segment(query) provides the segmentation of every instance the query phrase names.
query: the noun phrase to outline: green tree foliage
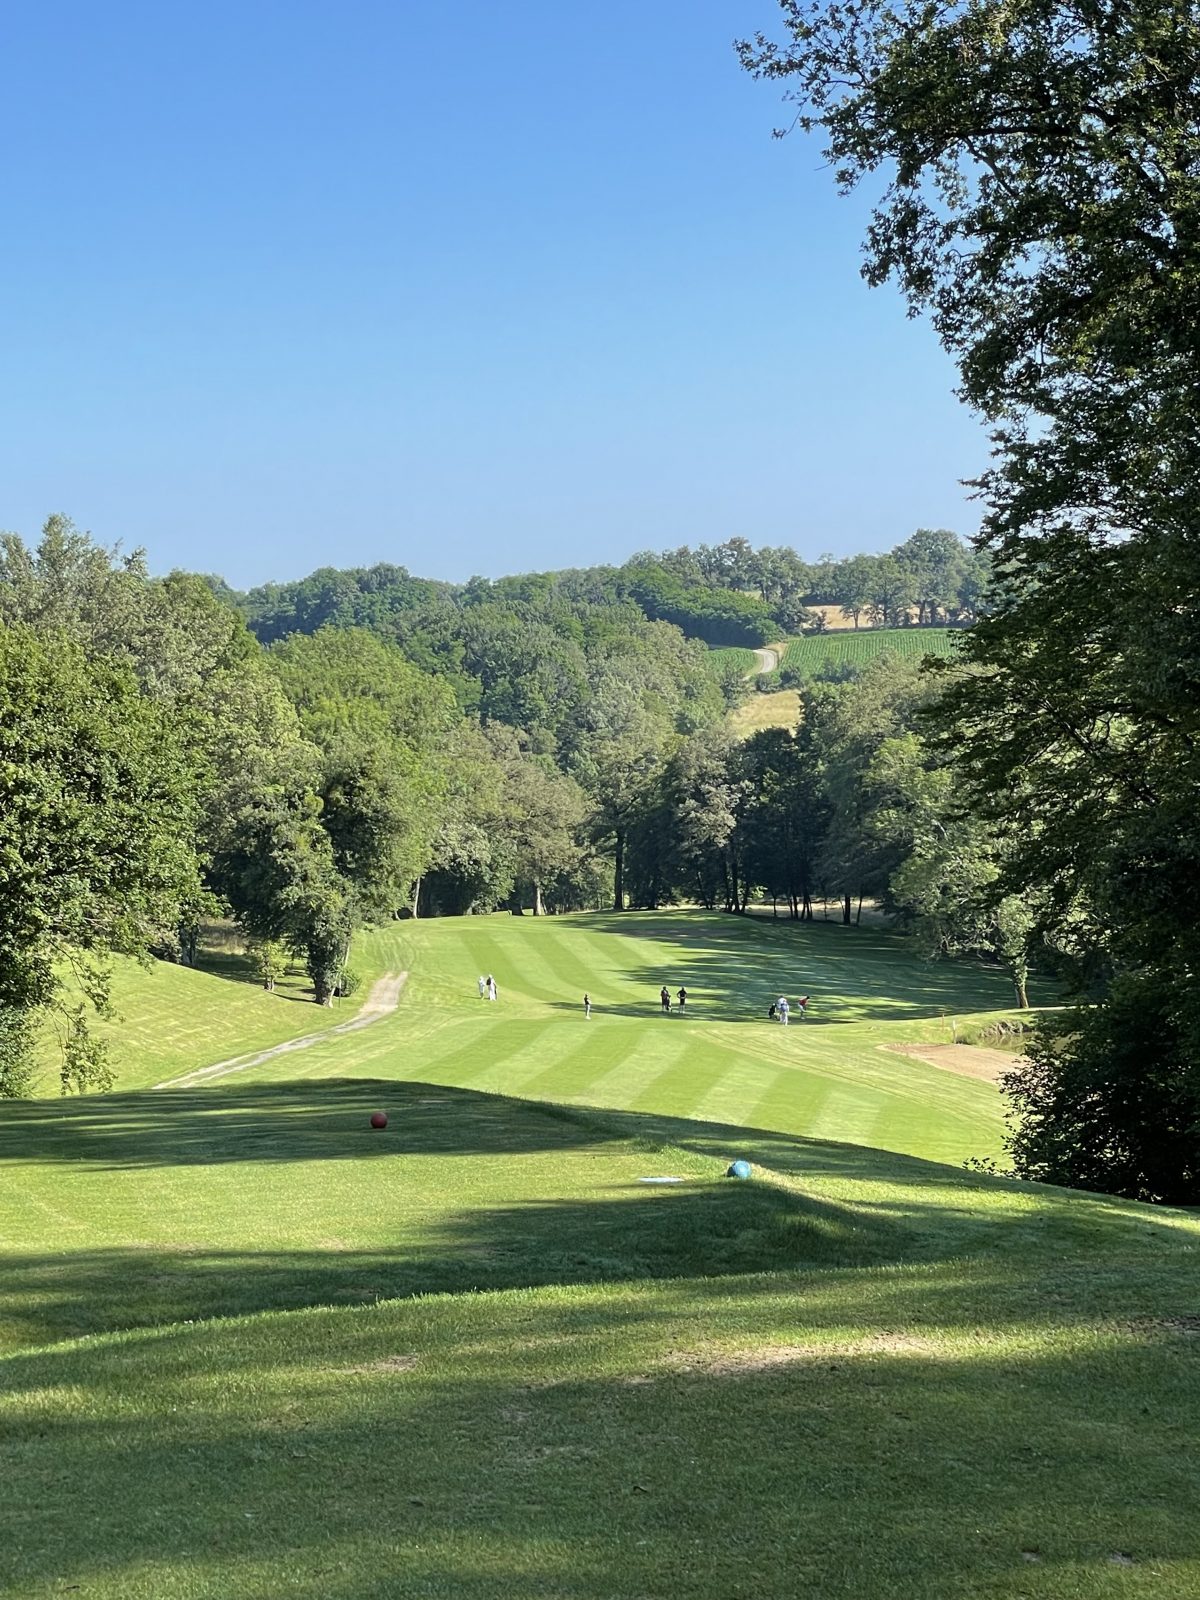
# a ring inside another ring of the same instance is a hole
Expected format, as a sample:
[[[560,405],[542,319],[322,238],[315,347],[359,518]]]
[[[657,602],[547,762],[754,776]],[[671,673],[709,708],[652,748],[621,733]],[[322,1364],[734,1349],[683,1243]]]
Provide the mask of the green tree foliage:
[[[889,897],[911,923],[918,941],[929,956],[973,955],[992,959],[1004,967],[1012,983],[1017,1007],[1026,1009],[1030,941],[1035,920],[1032,907],[1023,896],[998,893],[1004,847],[987,820],[962,805],[955,768],[934,756],[918,736],[912,733],[883,742],[873,760],[866,779],[879,798],[870,826],[878,839],[904,853],[888,884]]]
[[[557,770],[548,759],[519,752],[511,735],[506,736],[507,751],[503,752],[505,829],[513,852],[515,886],[520,897],[527,899],[535,916],[543,913],[548,888],[562,879],[570,879],[580,865],[584,852],[582,833],[587,799],[576,781]]]
[[[595,844],[612,843],[614,866],[613,909],[624,910],[626,903],[626,852],[634,826],[648,804],[661,767],[674,742],[676,718],[655,685],[644,683],[631,663],[615,658],[597,675],[575,732],[569,756],[571,774],[587,793],[591,805],[590,828]]]
[[[1198,490],[1200,280],[1194,250],[1200,211],[1200,17],[1181,5],[1099,5],[1073,0],[925,4],[912,0],[806,6],[783,0],[788,43],[744,46],[745,64],[795,93],[801,128],[820,129],[843,187],[883,168],[891,175],[868,228],[866,275],[897,279],[914,310],[926,310],[960,369],[963,395],[993,427],[993,464],[982,480],[996,595],[965,645],[974,669],[951,685],[944,702],[947,731],[973,799],[1009,837],[1001,890],[1046,889],[1040,928],[1049,943],[1085,945],[1081,968],[1104,979],[1061,1037],[1045,1041],[1033,1068],[1011,1080],[1020,1120],[1012,1146],[1019,1172],[1150,1198],[1200,1200],[1200,1011],[1191,1000],[1200,963],[1200,692]]]
[[[101,1054],[87,1033],[84,1007],[69,1001],[62,980],[63,967],[74,968],[85,997],[103,1009],[107,990],[102,958],[111,951],[141,955],[161,929],[175,925],[181,904],[197,891],[193,846],[194,780],[186,742],[162,706],[142,695],[128,667],[88,656],[79,642],[56,626],[41,633],[23,624],[0,625],[0,1035],[3,1039],[4,1081],[9,1090],[22,1084],[21,1062],[32,1014],[55,1009],[63,1027],[63,1088],[105,1087],[109,1077]]]
[[[322,822],[322,803],[315,789],[319,756],[310,748],[306,771],[298,750],[289,751],[268,780],[247,789],[228,819],[213,860],[214,878],[239,923],[254,942],[286,944],[304,956],[318,1005],[330,1004],[348,954],[356,913],[348,884],[338,872],[333,842]]]
[[[268,661],[297,712],[302,732],[321,752],[315,787],[322,801],[321,820],[331,842],[335,867],[348,887],[358,918],[388,916],[406,902],[410,885],[427,868],[445,783],[443,752],[458,715],[451,689],[412,666],[398,649],[364,630],[323,628],[313,636],[296,635],[269,651]]]
[[[671,886],[710,909],[721,902],[727,910],[743,910],[749,887],[744,874],[742,820],[751,788],[744,769],[743,748],[723,727],[695,735],[674,751],[663,772],[660,789],[664,805],[654,820],[663,843],[661,862],[669,873]]]
[[[514,732],[496,723],[486,728],[464,721],[454,734],[447,756],[447,787],[429,867],[419,885],[414,910],[456,914],[486,911],[508,903],[515,911],[528,903],[535,916],[558,904],[558,895],[579,869],[586,853],[582,837],[587,803],[581,788],[546,757],[528,752]]]
[[[910,608],[917,598],[917,589],[914,573],[897,556],[887,555],[873,561],[867,595],[871,621],[878,627],[899,627],[907,624]]]
[[[796,730],[768,729],[756,733],[745,745],[743,759],[750,799],[745,823],[747,876],[773,898],[786,901],[792,920],[813,920],[813,900],[821,888],[822,851],[830,820],[830,801],[812,729],[804,720]]]
[[[919,708],[933,696],[932,687],[922,679],[917,661],[891,655],[874,659],[860,674],[836,683],[808,684],[800,691],[804,725],[811,733],[815,757],[821,766],[829,820],[821,844],[817,875],[826,887],[842,900],[844,922],[851,922],[855,900],[861,908],[863,898],[882,898],[902,857],[896,841],[882,836],[873,821],[882,797],[869,778],[875,755],[885,741],[915,728]]]
[[[642,558],[638,565],[625,568],[623,577],[628,589],[649,618],[673,623],[689,636],[699,638],[713,646],[757,645],[768,641],[780,631],[770,607],[757,596],[734,589],[715,588],[702,581],[682,578],[651,558]]]
[[[917,606],[919,624],[934,625],[959,606],[969,563],[968,553],[956,535],[948,530],[919,529],[895,551],[896,560],[911,580],[913,601]]]

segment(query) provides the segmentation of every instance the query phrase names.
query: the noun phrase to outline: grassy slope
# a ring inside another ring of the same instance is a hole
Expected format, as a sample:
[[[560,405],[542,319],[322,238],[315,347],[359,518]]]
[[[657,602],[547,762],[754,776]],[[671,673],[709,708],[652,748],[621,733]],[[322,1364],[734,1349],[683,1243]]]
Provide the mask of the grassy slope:
[[[453,1597],[570,1596],[585,1600],[819,1596],[823,1600],[1094,1600],[1182,1596],[1200,1589],[1193,1438],[1200,1401],[1195,1339],[1200,1227],[1192,1217],[984,1179],[901,1155],[789,1137],[797,1123],[849,1138],[861,1121],[940,1145],[995,1131],[994,1091],[874,1050],[878,1038],[939,1036],[943,1006],[959,1015],[1005,999],[986,973],[920,966],[867,930],[764,928],[717,917],[453,921],[388,931],[378,959],[414,974],[394,1018],[207,1089],[9,1106],[0,1113],[0,1336],[12,1354],[0,1363],[0,1592],[41,1597],[75,1586],[98,1600]],[[819,1011],[786,1033],[759,1020],[767,995],[810,987]],[[662,976],[696,993],[693,1016],[662,1018],[652,1007]],[[557,1110],[477,1089],[606,1101],[623,1111]],[[733,1153],[755,1161],[759,1181],[739,1186],[719,1177]],[[474,975],[491,969],[502,991],[496,1007],[477,1000]],[[601,1009],[586,1024],[574,1001],[586,984]],[[365,1126],[377,1103],[393,1113],[385,1134]],[[736,1128],[680,1119],[667,1111],[753,1124]],[[669,1189],[636,1181],[663,1172],[687,1180]]]
[[[209,957],[198,970],[156,961],[146,966],[121,957],[114,962],[114,1020],[93,1022],[93,1031],[108,1043],[122,1089],[148,1087],[191,1068],[258,1051],[346,1020],[359,1009],[373,980],[383,973],[390,948],[374,931],[358,938],[353,963],[363,982],[356,995],[324,1011],[312,1004],[310,983],[297,968],[268,995],[253,978],[247,962],[231,956]],[[57,1091],[58,1047],[54,1034],[47,1034],[39,1046],[39,1092],[48,1095]]]
[[[764,728],[780,727],[795,728],[800,719],[800,702],[798,692],[794,688],[765,693],[754,692],[728,713],[728,724],[738,737],[745,738]]]

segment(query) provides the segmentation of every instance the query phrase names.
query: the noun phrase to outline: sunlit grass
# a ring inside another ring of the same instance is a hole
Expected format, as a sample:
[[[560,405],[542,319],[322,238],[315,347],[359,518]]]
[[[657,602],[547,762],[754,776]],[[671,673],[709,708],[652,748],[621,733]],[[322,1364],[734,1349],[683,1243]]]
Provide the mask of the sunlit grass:
[[[271,994],[263,990],[235,939],[209,940],[195,969],[156,959],[143,964],[123,957],[113,960],[112,1020],[91,1019],[90,1029],[107,1044],[121,1088],[146,1087],[179,1073],[233,1056],[252,1053],[345,1020],[359,1009],[371,982],[380,975],[379,940],[369,931],[356,940],[353,963],[363,979],[359,992],[328,1010],[314,1005],[311,984],[299,964],[293,964]],[[47,1025],[38,1044],[37,1093],[57,1093],[61,1045],[53,1025]]]
[[[670,913],[540,919],[496,917],[395,924],[370,936],[369,970],[411,973],[393,1016],[197,1089],[142,1090],[0,1107],[0,1593],[32,1598],[76,1591],[99,1600],[418,1600],[649,1600],[793,1600],[1176,1600],[1200,1590],[1193,1440],[1200,1417],[1200,1220],[1185,1214],[972,1175],[949,1163],[995,1147],[1001,1107],[995,1088],[879,1049],[888,1041],[946,1041],[956,1027],[1011,1013],[1002,975],[965,964],[925,964],[879,929]],[[136,978],[126,1000],[146,1031],[118,1042],[128,1077],[248,1052],[230,1024],[251,986],[170,968]],[[813,995],[812,1020],[783,1030],[764,1015],[776,993]],[[660,983],[690,991],[685,1015],[657,1010]],[[735,1155],[754,1164],[748,1184],[722,1176]],[[478,999],[478,973],[496,976],[499,1002]]]
[[[800,718],[800,703],[798,690],[788,689],[765,693],[752,692],[736,707],[727,714],[729,726],[738,737],[745,738],[762,729],[775,727],[796,728]]]

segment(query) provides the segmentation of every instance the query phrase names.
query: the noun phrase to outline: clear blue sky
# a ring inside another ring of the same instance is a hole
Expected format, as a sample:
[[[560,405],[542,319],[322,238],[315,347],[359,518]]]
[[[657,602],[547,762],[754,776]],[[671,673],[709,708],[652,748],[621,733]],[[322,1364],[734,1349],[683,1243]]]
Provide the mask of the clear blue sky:
[[[978,516],[958,483],[984,463],[983,434],[952,396],[954,372],[926,326],[908,321],[894,292],[867,290],[857,272],[865,202],[839,200],[812,144],[770,137],[787,113],[776,90],[739,72],[730,41],[776,23],[773,0],[610,0],[599,6],[496,0],[215,0],[203,6],[67,1],[14,9],[6,22],[0,124],[6,156],[0,265],[0,526],[33,536],[47,512],[62,509],[104,541],[146,546],[153,567],[220,571],[238,586],[384,558],[446,579],[621,559],[636,549],[741,536],[816,553],[885,549],[922,524],[973,530]]]

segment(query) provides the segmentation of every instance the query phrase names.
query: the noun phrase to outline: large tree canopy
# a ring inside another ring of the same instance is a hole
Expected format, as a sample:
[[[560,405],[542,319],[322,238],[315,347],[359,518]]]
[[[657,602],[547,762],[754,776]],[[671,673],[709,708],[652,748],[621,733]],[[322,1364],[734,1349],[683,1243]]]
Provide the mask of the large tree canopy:
[[[843,187],[887,175],[868,230],[865,272],[870,281],[898,280],[914,310],[927,311],[960,369],[963,395],[993,427],[994,463],[980,482],[997,582],[991,610],[965,642],[972,670],[948,689],[942,711],[971,803],[986,809],[1009,842],[996,893],[1046,887],[1041,933],[1099,987],[1059,1040],[1042,1042],[1036,1075],[1014,1083],[1022,1119],[1012,1149],[1024,1174],[1174,1200],[1200,1200],[1200,888],[1200,513],[1200,257],[1200,17],[1193,6],[1144,0],[884,0],[807,5],[781,0],[788,40],[742,45],[743,64],[794,93],[799,128],[819,132]]]
[[[63,1003],[62,964],[74,962],[84,991],[101,1004],[107,992],[103,973],[85,959],[116,951],[140,954],[156,931],[173,926],[182,903],[196,891],[193,780],[186,744],[161,706],[141,695],[128,668],[88,657],[74,638],[56,630],[42,636],[24,625],[0,625],[0,1042],[1,1093],[23,1082],[23,1045],[30,1017],[56,1005],[64,1022],[63,1087],[84,1087],[109,1081],[101,1057],[88,1040],[83,1007]]]

